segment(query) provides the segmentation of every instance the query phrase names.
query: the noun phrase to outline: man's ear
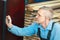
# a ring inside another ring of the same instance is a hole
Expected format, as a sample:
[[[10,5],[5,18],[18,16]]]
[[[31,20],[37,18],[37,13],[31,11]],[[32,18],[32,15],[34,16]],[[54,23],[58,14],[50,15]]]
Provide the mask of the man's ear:
[[[45,19],[47,19],[49,18],[45,16]]]
[[[46,19],[47,19],[46,15],[45,18]]]

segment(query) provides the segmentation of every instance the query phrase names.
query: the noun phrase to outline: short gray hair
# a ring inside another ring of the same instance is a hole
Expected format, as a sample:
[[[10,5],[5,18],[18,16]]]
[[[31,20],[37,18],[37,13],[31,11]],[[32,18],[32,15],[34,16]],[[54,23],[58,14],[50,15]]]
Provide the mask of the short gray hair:
[[[48,12],[50,13],[45,13],[45,16],[50,18],[51,20],[53,16],[53,12],[54,13],[52,8],[51,7],[43,6],[44,7],[40,7],[39,10],[42,9],[50,11]]]

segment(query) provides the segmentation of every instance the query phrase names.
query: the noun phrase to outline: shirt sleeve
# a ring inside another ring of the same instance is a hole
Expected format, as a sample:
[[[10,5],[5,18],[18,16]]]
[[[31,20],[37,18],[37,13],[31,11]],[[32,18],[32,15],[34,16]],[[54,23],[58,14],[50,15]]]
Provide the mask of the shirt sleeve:
[[[7,30],[13,34],[17,35],[18,36],[30,36],[34,34],[35,32],[34,27],[35,29],[34,24],[35,26],[34,22],[33,24],[27,27],[21,28],[17,26],[13,25],[11,29],[7,28],[9,29]]]
[[[55,35],[54,40],[60,40],[60,24],[57,24],[56,29],[56,31]]]

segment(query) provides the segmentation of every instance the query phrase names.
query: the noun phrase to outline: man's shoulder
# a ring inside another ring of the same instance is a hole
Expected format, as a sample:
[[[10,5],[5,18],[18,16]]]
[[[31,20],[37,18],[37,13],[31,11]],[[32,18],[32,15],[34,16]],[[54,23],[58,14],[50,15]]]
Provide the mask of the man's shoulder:
[[[55,29],[60,29],[60,23],[56,22],[54,25]]]

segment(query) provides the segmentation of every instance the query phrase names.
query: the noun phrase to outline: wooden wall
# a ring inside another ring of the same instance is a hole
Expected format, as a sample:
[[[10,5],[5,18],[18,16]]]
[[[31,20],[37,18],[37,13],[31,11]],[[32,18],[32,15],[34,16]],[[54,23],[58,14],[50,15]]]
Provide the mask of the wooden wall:
[[[24,27],[24,0],[7,0],[6,15],[10,15],[12,19],[13,23],[14,24],[20,27]],[[3,18],[4,13],[3,15],[4,8],[3,10],[4,4],[5,3],[1,0],[0,1],[0,40],[2,40],[2,33],[3,35],[2,30],[2,26],[3,26],[2,24],[3,20],[2,22]],[[23,37],[20,36],[20,37],[14,35],[9,32],[8,31],[6,27],[5,36],[5,40],[23,40]]]
[[[0,0],[0,40],[2,40],[2,24],[3,12],[3,2]]]
[[[8,0],[7,3],[7,15],[10,15],[12,19],[13,24],[19,26],[20,27],[24,27],[24,0]],[[21,40],[19,39],[23,40],[23,37],[19,37],[12,34],[6,30],[6,39],[4,40]]]

